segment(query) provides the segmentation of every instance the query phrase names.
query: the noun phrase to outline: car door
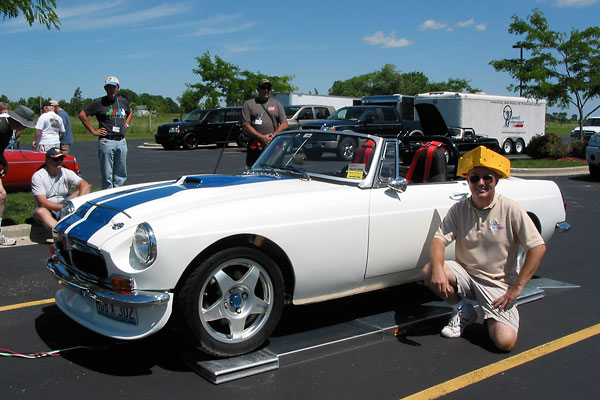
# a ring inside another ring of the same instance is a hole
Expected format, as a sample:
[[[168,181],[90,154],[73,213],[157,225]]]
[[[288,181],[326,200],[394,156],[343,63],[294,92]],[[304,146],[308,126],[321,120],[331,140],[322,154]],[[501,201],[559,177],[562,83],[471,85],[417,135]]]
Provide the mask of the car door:
[[[370,107],[364,111],[364,112],[361,116],[360,132],[369,134],[374,135],[380,135],[380,127],[379,125],[383,118],[380,108],[372,108]]]
[[[404,192],[400,193],[385,186],[371,190],[368,256],[365,278],[413,270],[417,273],[429,260],[429,245],[443,218],[452,205],[468,196],[469,188],[465,181],[416,184],[409,184]],[[394,150],[386,148],[385,157],[390,158]],[[446,253],[448,257],[453,257],[453,245]]]
[[[224,120],[224,123],[219,133],[220,138],[219,139],[220,142],[233,142],[237,140],[241,131],[241,127],[240,123],[241,117],[241,109],[235,108],[226,109]]]
[[[224,141],[223,130],[224,132],[225,118],[225,109],[218,109],[213,111],[205,118],[204,122],[203,131],[199,140],[203,143],[220,143]]]
[[[386,137],[397,137],[402,130],[401,123],[398,119],[398,115],[393,108],[386,107],[381,109],[382,116],[382,120],[380,122],[380,135]]]

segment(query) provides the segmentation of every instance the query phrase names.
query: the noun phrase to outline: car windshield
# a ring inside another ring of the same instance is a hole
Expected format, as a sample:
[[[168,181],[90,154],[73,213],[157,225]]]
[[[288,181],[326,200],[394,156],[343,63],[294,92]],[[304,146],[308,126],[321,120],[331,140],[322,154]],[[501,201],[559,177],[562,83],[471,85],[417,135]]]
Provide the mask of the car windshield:
[[[365,110],[365,107],[343,107],[328,117],[327,119],[336,120],[358,120]]]
[[[584,123],[583,125],[586,126],[600,126],[600,118],[588,118]]]
[[[333,134],[325,132],[299,132],[279,133],[261,155],[254,165],[246,173],[251,174],[263,174],[292,175],[302,179],[323,178],[356,182],[365,179],[373,163],[376,146],[375,140],[354,135],[339,134]],[[342,142],[351,145],[355,150],[351,158],[342,159],[336,151],[337,144]]]
[[[185,117],[184,117],[183,121],[200,121],[204,118],[208,111],[209,110],[195,110],[191,112]]]
[[[293,117],[296,112],[302,107],[300,106],[286,106],[284,107],[284,111],[285,113],[287,118],[289,118]]]

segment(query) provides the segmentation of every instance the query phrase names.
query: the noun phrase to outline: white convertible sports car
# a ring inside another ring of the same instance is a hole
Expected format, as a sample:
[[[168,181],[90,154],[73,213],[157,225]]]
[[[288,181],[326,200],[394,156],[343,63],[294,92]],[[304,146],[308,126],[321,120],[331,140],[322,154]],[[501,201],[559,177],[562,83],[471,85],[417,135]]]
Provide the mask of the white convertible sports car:
[[[420,279],[421,268],[427,263],[429,242],[450,206],[469,195],[468,183],[443,172],[433,179],[435,164],[420,172],[418,162],[407,170],[399,164],[399,141],[349,132],[289,131],[277,136],[250,170],[241,176],[193,175],[170,181],[135,185],[101,191],[74,199],[65,205],[62,218],[54,230],[54,253],[47,264],[60,283],[55,302],[70,318],[96,332],[113,338],[138,339],[159,331],[174,316],[200,349],[212,355],[229,356],[250,352],[263,344],[277,325],[285,303],[305,304],[371,291]],[[560,190],[554,182],[511,178],[498,182],[497,191],[518,201],[528,212],[547,242],[565,220],[565,208]],[[347,138],[355,143],[351,161],[343,161],[325,150],[329,142]],[[446,257],[454,256],[450,247]]]

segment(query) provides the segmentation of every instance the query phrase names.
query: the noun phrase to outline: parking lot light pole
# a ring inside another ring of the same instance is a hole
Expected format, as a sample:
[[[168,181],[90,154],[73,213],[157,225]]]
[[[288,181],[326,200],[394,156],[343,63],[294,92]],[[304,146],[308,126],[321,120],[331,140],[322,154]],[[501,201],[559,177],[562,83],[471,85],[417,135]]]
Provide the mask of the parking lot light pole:
[[[511,47],[515,48],[519,48],[520,50],[520,63],[522,66],[523,62],[523,47],[517,44],[516,44]],[[519,83],[519,96],[522,97],[522,81],[520,78]]]

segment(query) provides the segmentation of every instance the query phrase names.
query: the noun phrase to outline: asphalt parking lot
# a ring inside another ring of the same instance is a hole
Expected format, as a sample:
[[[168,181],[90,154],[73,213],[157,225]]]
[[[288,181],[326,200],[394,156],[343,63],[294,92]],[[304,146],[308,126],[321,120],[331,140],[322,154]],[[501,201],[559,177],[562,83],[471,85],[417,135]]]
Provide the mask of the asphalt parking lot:
[[[59,355],[33,359],[2,357],[0,363],[3,384],[0,390],[1,398],[55,398],[125,396],[161,398],[176,395],[182,398],[220,398],[234,396],[256,399],[403,398],[409,396],[416,398],[453,398],[528,399],[597,398],[597,367],[600,357],[598,289],[600,274],[595,249],[597,236],[595,222],[600,220],[600,183],[591,181],[586,173],[544,178],[555,180],[563,192],[569,221],[573,227],[569,233],[555,235],[538,273],[543,277],[580,286],[576,288],[549,291],[544,298],[521,306],[521,330],[518,345],[510,354],[494,352],[481,326],[473,326],[462,339],[448,340],[438,335],[442,322],[436,321],[410,329],[398,338],[389,333],[374,340],[360,341],[317,350],[275,370],[215,386],[191,370],[180,354],[187,351],[174,330],[139,342],[121,343],[101,337],[79,326],[64,316],[52,302],[56,284],[44,267],[49,245],[44,243],[1,249],[3,279],[0,285],[0,352],[59,352]],[[369,315],[390,312],[397,317],[415,313],[415,299],[434,301],[422,287],[413,284],[365,295],[308,306],[290,308],[274,336],[299,335],[320,329],[343,330],[346,323]],[[139,148],[143,142],[130,144],[128,184],[172,178],[191,172],[212,173],[220,156],[219,173],[234,173],[243,170],[245,154],[235,147],[220,149],[209,147],[194,151],[166,151],[154,148]],[[72,149],[81,164],[84,178],[98,186],[95,143],[80,143]]]

